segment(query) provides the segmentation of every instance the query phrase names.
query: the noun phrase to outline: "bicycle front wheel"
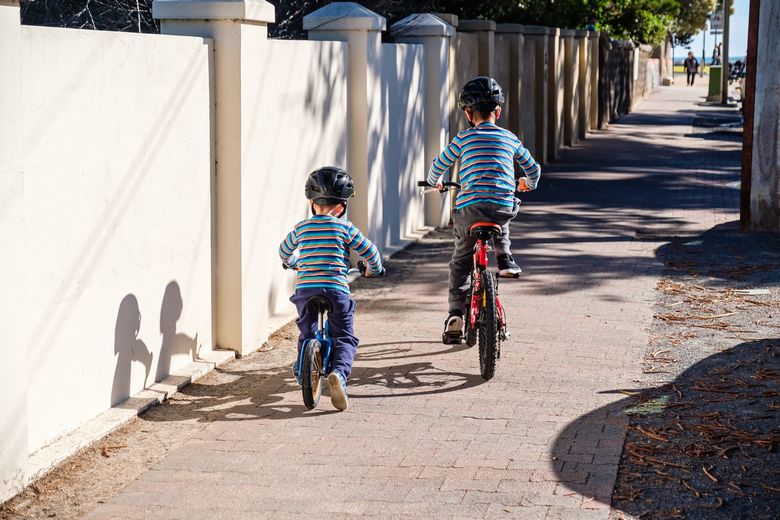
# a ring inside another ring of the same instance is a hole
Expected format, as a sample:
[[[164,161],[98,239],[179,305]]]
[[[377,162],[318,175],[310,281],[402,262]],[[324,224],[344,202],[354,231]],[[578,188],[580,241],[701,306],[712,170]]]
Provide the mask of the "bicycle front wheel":
[[[493,273],[487,269],[481,272],[482,284],[481,315],[479,330],[480,373],[484,380],[490,380],[494,375],[499,349],[499,320],[496,297],[496,281]]]
[[[308,410],[316,407],[321,396],[322,384],[321,378],[322,366],[321,346],[318,340],[310,339],[304,346],[304,351],[301,370],[302,390],[304,404]]]

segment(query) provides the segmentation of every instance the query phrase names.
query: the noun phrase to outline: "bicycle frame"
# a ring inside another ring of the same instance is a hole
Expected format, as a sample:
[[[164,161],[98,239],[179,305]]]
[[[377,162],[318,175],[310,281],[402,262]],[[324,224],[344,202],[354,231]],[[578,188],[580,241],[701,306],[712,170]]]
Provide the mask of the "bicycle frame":
[[[329,337],[328,330],[328,322],[325,318],[325,312],[320,312],[318,319],[318,328],[315,334],[315,338],[320,344],[320,351],[322,359],[322,370],[320,375],[324,375],[329,373],[331,368],[332,341]],[[307,339],[302,346],[298,355],[298,367],[302,367],[304,362],[303,358],[306,345],[311,339]],[[299,370],[297,375],[298,383],[302,385],[302,380],[301,371]]]
[[[480,308],[483,306],[484,302],[480,301],[484,297],[482,289],[482,281],[481,272],[488,269],[488,253],[491,249],[487,238],[483,236],[479,236],[475,244],[473,256],[473,268],[471,285],[472,289],[469,311],[469,327],[474,329],[479,319]],[[496,304],[499,316],[499,329],[505,332],[506,323],[504,310],[499,297],[496,293]]]

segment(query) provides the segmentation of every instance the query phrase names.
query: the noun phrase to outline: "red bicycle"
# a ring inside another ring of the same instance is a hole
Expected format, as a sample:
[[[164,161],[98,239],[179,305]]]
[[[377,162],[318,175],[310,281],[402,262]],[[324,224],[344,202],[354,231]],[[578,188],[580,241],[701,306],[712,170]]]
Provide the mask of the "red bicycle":
[[[501,225],[491,222],[476,222],[469,227],[468,234],[476,237],[473,255],[473,269],[471,275],[468,310],[463,335],[458,338],[442,338],[447,343],[459,343],[464,339],[467,344],[472,346],[479,342],[480,374],[487,381],[494,376],[496,364],[500,356],[501,343],[509,337],[505,312],[499,298],[498,279],[489,268],[488,254],[492,249],[491,242],[502,233]],[[441,193],[451,189],[460,189],[460,183],[446,182],[442,184]],[[426,181],[420,181],[417,186],[431,188]]]

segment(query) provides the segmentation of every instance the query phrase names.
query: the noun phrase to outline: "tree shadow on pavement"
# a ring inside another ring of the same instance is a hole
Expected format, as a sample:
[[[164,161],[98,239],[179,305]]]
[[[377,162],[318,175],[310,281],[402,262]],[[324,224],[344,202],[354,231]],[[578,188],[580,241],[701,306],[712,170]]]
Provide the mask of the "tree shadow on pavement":
[[[780,506],[780,338],[747,342],[705,359],[691,367],[669,384],[639,391],[619,390],[633,395],[583,416],[568,425],[556,440],[553,448],[554,466],[561,481],[572,490],[608,504],[623,512],[643,518],[741,518],[762,519],[777,518]],[[623,451],[623,470],[611,496],[622,438],[623,426],[630,417],[629,430]]]

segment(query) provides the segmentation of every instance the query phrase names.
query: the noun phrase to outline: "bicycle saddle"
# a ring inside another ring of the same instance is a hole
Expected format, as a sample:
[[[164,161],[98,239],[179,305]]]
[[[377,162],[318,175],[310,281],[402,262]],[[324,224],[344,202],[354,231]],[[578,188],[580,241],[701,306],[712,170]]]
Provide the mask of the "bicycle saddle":
[[[328,312],[329,314],[332,310],[332,305],[330,301],[322,295],[317,295],[310,298],[306,301],[306,307],[313,312],[318,313]]]
[[[500,235],[502,231],[502,227],[497,224],[490,222],[476,222],[471,225],[468,231],[469,236],[477,234],[488,234],[492,236],[496,236]]]

